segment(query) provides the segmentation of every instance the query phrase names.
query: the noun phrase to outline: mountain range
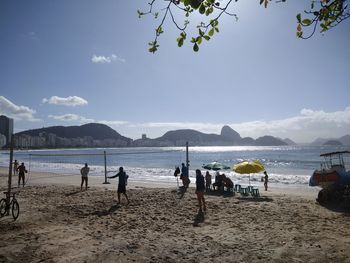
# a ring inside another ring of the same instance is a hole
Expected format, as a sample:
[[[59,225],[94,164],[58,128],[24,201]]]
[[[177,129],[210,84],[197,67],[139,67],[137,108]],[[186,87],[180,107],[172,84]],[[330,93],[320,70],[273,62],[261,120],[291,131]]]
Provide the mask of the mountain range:
[[[85,147],[96,146],[96,141],[105,146],[116,147],[120,146],[149,147],[176,146],[183,146],[187,141],[192,146],[272,146],[295,145],[297,144],[289,138],[283,139],[267,135],[254,139],[250,137],[241,137],[239,133],[226,125],[222,127],[220,134],[209,134],[190,129],[184,129],[169,131],[160,137],[152,139],[145,138],[134,140],[130,138],[123,136],[113,129],[105,124],[94,123],[90,123],[79,126],[54,126],[43,128],[28,130],[17,133],[16,136],[23,136],[42,137],[50,134],[56,136],[59,143],[64,138],[66,141],[65,147],[69,146],[69,139],[72,141],[79,139],[85,140],[81,145]],[[312,142],[311,145],[323,145],[327,144],[334,145],[350,145],[350,135],[346,135],[340,138],[319,138]],[[54,147],[52,143],[49,145],[42,146]]]
[[[344,145],[349,146],[350,144],[350,135],[346,135],[339,138],[318,138],[311,143],[310,145],[316,146],[321,145]]]
[[[185,129],[170,131],[166,132],[163,136],[154,139],[146,138],[133,140],[122,135],[108,126],[103,124],[94,123],[90,123],[79,126],[55,126],[37,129],[28,130],[17,133],[16,136],[20,137],[27,136],[47,138],[49,134],[54,136],[61,140],[64,139],[83,139],[86,141],[98,140],[107,142],[111,140],[118,141],[118,145],[137,146],[151,146],[155,147],[166,146],[183,146],[187,142],[193,146],[231,146],[238,145],[275,146],[293,144],[294,142],[289,139],[285,139],[285,140],[271,136],[263,136],[256,139],[249,137],[242,138],[239,133],[228,126],[223,126],[220,134],[208,134],[190,129]],[[84,142],[83,146],[89,146],[88,143]],[[49,146],[52,147],[52,142]]]

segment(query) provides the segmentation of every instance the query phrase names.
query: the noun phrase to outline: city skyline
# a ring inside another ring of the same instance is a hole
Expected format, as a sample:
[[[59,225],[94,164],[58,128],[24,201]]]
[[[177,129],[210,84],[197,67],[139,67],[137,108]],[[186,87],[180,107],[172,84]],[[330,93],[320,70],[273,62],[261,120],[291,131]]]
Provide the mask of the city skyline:
[[[289,2],[284,5],[271,5],[266,10],[255,3],[238,2],[235,11],[240,17],[237,23],[225,17],[219,32],[211,41],[202,44],[199,52],[195,54],[189,46],[178,48],[175,41],[177,33],[169,21],[160,39],[160,50],[154,55],[147,52],[147,43],[154,37],[155,20],[148,18],[138,19],[136,11],[145,7],[144,1],[125,2],[108,0],[101,4],[91,1],[62,1],[51,3],[44,1],[4,1],[0,3],[0,39],[2,43],[0,67],[1,76],[0,113],[15,119],[15,132],[30,129],[56,125],[69,126],[92,122],[107,124],[124,136],[137,139],[144,133],[151,138],[159,137],[167,131],[188,128],[207,133],[219,133],[222,125],[228,125],[243,136],[256,138],[265,135],[291,139],[299,143],[309,142],[319,137],[326,138],[342,137],[350,132],[350,111],[348,81],[350,55],[347,48],[350,32],[347,21],[323,35],[318,33],[310,40],[305,41],[295,38],[296,14],[306,8],[302,3]]]

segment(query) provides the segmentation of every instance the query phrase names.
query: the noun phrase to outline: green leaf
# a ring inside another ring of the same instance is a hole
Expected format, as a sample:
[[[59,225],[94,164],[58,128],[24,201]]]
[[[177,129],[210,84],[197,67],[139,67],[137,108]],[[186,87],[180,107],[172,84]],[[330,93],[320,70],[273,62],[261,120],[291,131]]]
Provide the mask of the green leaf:
[[[215,31],[214,32],[214,28],[211,28],[209,32],[208,33],[208,34],[211,38],[213,36]]]
[[[301,14],[299,12],[299,15],[298,13],[296,17],[298,22],[301,23]]]
[[[219,28],[217,27],[214,28],[216,32],[219,32]]]
[[[189,0],[189,3],[192,8],[197,9],[199,9],[197,8],[201,5],[201,1],[199,0]]]
[[[205,4],[201,4],[199,8],[199,12],[200,14],[204,14],[206,10],[205,6],[203,5]]]
[[[197,42],[199,46],[202,42],[202,37],[197,37],[196,42],[196,44]]]
[[[184,40],[183,38],[178,38],[178,47],[179,47],[183,46]]]
[[[299,38],[301,38],[303,34],[303,33],[301,30],[300,32],[296,32],[296,36]]]
[[[205,35],[202,37],[208,41],[210,40],[210,37],[207,35]]]
[[[196,42],[193,47],[193,49],[196,53],[197,52],[199,51],[199,47]]]
[[[302,24],[305,24],[303,25],[308,26],[313,22],[309,19],[304,19],[303,21],[302,19]]]
[[[183,2],[184,6],[186,6],[190,5],[190,0],[184,0]]]

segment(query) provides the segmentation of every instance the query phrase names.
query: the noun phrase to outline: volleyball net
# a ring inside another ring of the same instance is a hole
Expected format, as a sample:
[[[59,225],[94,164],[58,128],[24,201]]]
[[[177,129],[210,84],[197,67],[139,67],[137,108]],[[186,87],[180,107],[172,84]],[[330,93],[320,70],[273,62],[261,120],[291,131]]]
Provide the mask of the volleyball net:
[[[148,150],[125,149],[125,151],[111,152],[107,150],[97,150],[77,153],[71,150],[62,150],[23,152],[15,152],[13,159],[18,161],[19,164],[24,163],[28,172],[26,178],[27,182],[36,173],[40,173],[41,176],[49,177],[70,176],[80,176],[80,169],[87,163],[90,169],[89,176],[96,176],[101,178],[101,183],[108,181],[106,177],[116,174],[122,165],[131,179],[143,181],[170,182],[174,182],[174,170],[176,166],[180,166],[182,162],[185,162],[186,156],[183,148],[168,150],[156,150],[152,149]]]

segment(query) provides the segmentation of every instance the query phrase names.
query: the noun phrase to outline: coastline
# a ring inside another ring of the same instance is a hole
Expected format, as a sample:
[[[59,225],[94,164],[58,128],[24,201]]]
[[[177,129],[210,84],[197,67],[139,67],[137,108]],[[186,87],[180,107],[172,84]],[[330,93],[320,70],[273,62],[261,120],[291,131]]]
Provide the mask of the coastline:
[[[102,185],[100,178],[90,178],[90,188],[86,191],[80,191],[80,176],[58,176],[36,173],[25,188],[16,189],[18,193],[17,198],[20,205],[20,216],[15,222],[9,217],[0,218],[0,228],[2,235],[0,242],[0,262],[7,262],[141,262],[330,262],[350,262],[348,251],[350,244],[350,228],[349,213],[325,208],[317,204],[313,192],[288,190],[272,186],[267,192],[261,191],[261,198],[242,197],[238,194],[231,196],[212,194],[205,195],[208,211],[204,214],[199,213],[194,188],[190,187],[185,194],[178,193],[176,184],[167,186],[143,184],[136,182],[130,182],[127,192],[131,203],[127,205],[122,195],[121,206],[116,203],[116,181],[108,185]],[[7,186],[7,170],[0,169],[0,187]]]

